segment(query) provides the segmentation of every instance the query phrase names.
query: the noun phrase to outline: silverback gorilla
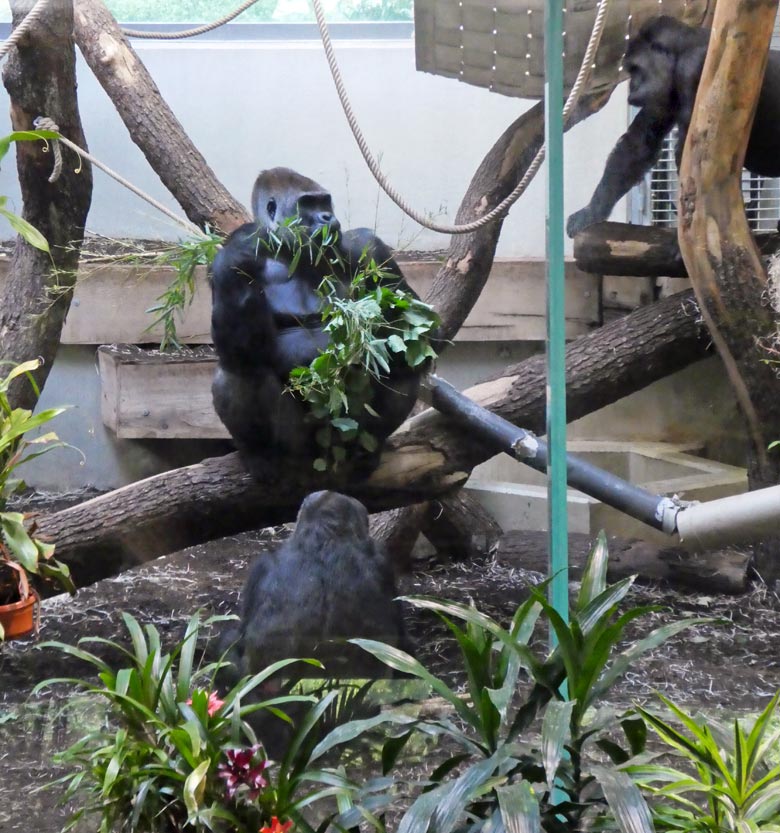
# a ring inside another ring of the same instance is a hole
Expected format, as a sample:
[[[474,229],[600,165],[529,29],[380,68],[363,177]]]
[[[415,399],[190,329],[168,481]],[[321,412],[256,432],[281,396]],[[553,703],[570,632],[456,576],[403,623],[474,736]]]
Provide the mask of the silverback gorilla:
[[[314,438],[319,426],[309,415],[305,404],[286,389],[291,368],[308,365],[328,344],[328,333],[323,331],[321,298],[316,291],[324,277],[330,275],[342,289],[351,281],[362,259],[368,257],[383,265],[383,283],[413,294],[386,245],[369,230],[363,228],[342,232],[333,210],[331,195],[316,182],[287,168],[274,168],[260,172],[252,191],[252,207],[255,220],[240,227],[227,238],[212,267],[212,338],[219,362],[212,388],[215,410],[231,435],[250,473],[262,475],[261,461],[270,457],[314,460],[316,453]],[[352,416],[381,443],[406,417],[416,401],[421,368],[410,369],[401,355],[392,360],[388,376],[373,381],[372,411]],[[301,248],[301,240],[315,241],[324,234],[334,238],[333,257],[315,257],[315,246]],[[363,457],[361,471],[367,474],[378,460],[379,452]],[[295,234],[283,221],[295,218]]]
[[[669,16],[659,16],[646,22],[628,44],[624,65],[630,77],[628,102],[641,109],[608,158],[604,173],[589,204],[568,217],[567,234],[572,237],[589,225],[606,220],[617,202],[652,166],[658,157],[665,137],[676,124],[679,130],[676,148],[676,163],[679,168],[709,41],[709,30],[691,27]],[[745,158],[745,167],[754,173],[769,177],[780,177],[780,52],[770,51]]]
[[[346,639],[358,637],[374,639],[405,648],[406,640],[400,606],[397,601],[393,570],[383,550],[369,535],[368,512],[358,500],[335,492],[322,491],[309,494],[301,505],[293,534],[279,549],[255,560],[243,590],[240,628],[228,632],[222,640],[223,653],[231,643],[235,646],[227,656],[236,666],[238,676],[256,673],[275,661],[291,657],[316,658],[326,667],[324,671],[303,665],[295,667],[296,673],[335,678],[375,677],[388,676],[388,668],[362,649],[345,643]]]

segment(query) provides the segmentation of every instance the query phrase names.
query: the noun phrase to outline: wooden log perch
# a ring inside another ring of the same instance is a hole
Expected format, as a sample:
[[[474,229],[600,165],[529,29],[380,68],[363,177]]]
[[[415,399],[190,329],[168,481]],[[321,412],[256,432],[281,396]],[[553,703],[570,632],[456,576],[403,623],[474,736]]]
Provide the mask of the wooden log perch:
[[[603,222],[588,227],[576,236],[574,242],[574,257],[578,267],[583,271],[596,274],[644,277],[687,277],[688,273],[681,253],[676,229],[611,222]],[[754,235],[755,244],[763,257],[768,257],[780,251],[780,234],[773,232],[759,232]]]
[[[193,544],[250,529],[291,520],[304,494],[317,488],[338,488],[360,497],[372,512],[414,503],[448,493],[464,484],[473,466],[493,455],[494,451],[451,426],[443,417],[428,409],[410,420],[391,437],[379,468],[367,482],[343,484],[307,471],[269,471],[263,482],[253,482],[234,453],[146,479],[39,520],[39,532],[57,545],[59,557],[71,565],[80,580],[118,572],[124,567]],[[568,409],[571,420],[585,415],[682,368],[707,355],[708,337],[697,324],[698,311],[690,293],[684,293],[641,309],[604,328],[572,342],[567,349]],[[479,404],[532,431],[543,431],[545,407],[545,357],[537,356],[509,369],[501,376],[471,388],[466,393]]]
[[[767,445],[780,436],[780,384],[773,369],[764,362],[778,336],[778,314],[767,301],[767,277],[745,217],[741,185],[741,171],[766,62],[777,6],[777,0],[738,0],[717,5],[710,41],[680,171],[679,244],[703,316],[722,359],[748,427],[752,443],[748,472],[751,489],[780,483],[780,455],[767,453]],[[763,566],[764,573],[775,577],[780,569],[780,538],[771,547],[774,563]]]

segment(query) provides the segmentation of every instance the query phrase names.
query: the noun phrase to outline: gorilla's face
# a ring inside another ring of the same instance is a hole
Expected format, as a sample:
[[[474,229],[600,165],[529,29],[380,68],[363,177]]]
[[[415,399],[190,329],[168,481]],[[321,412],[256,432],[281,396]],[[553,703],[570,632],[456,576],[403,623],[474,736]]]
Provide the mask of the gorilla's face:
[[[654,110],[665,112],[669,109],[671,92],[673,85],[674,57],[654,49],[647,44],[639,43],[627,52],[624,66],[630,76],[628,102],[635,107],[649,107]]]
[[[275,231],[287,220],[299,219],[299,227],[312,236],[324,229],[332,233],[340,231],[340,224],[333,211],[331,195],[316,182],[288,168],[274,168],[260,172],[254,185],[252,196],[252,206],[256,221],[266,228]]]

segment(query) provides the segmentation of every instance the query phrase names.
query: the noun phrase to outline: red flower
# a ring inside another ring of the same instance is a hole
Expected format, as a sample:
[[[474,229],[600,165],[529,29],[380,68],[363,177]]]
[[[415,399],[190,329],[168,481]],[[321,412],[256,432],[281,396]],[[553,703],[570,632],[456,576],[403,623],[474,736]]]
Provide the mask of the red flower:
[[[222,700],[218,697],[216,692],[212,691],[209,695],[207,707],[207,712],[209,716],[213,716],[223,706],[225,701]]]
[[[219,698],[216,692],[213,691],[209,693],[207,707],[207,713],[209,717],[213,716],[224,704],[224,701]],[[192,696],[186,702],[187,705],[192,705]]]
[[[262,789],[267,786],[267,782],[263,776],[263,772],[270,764],[268,760],[262,759],[256,763],[254,762],[261,745],[255,745],[250,748],[226,750],[227,763],[220,764],[216,773],[226,782],[228,797],[232,799],[241,785],[249,787],[248,796],[250,800],[256,798]]]
[[[270,826],[267,825],[262,827],[259,831],[259,833],[287,833],[293,825],[292,821],[281,823],[276,816],[273,815]]]

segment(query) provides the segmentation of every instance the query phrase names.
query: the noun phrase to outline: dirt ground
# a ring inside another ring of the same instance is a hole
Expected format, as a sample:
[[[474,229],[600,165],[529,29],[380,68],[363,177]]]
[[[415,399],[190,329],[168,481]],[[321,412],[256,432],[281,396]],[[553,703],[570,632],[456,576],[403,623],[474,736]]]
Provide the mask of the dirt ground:
[[[639,621],[642,630],[685,616],[712,616],[723,621],[684,632],[637,665],[615,690],[612,703],[623,706],[635,700],[648,702],[656,689],[689,706],[743,712],[761,708],[780,685],[780,666],[777,647],[780,634],[780,598],[758,581],[742,596],[701,595],[655,586],[637,586],[629,597],[629,603],[659,605],[665,609]],[[74,643],[82,636],[124,637],[120,612],[129,611],[143,623],[153,623],[165,637],[176,639],[190,615],[199,608],[207,614],[235,612],[249,561],[274,545],[283,531],[271,529],[235,536],[184,550],[80,590],[75,598],[57,596],[44,602],[40,641],[53,639]],[[51,754],[77,737],[77,729],[62,715],[61,700],[49,694],[27,700],[34,683],[50,677],[82,674],[77,662],[52,649],[41,650],[32,638],[0,646],[0,833],[24,829],[52,833],[60,828],[65,815],[56,806],[57,791],[31,792],[54,777]],[[544,563],[544,535],[528,533],[526,551],[515,552],[509,564],[493,553],[466,563],[419,563],[415,573],[400,578],[400,591],[405,594],[429,594],[462,601],[471,600],[481,609],[505,623],[531,583],[539,582],[543,575],[522,565]],[[407,625],[420,659],[436,672],[457,679],[454,645],[443,627],[430,615],[407,608]],[[588,543],[583,536],[572,536],[571,559],[582,564]]]

